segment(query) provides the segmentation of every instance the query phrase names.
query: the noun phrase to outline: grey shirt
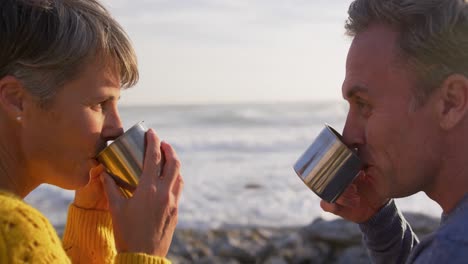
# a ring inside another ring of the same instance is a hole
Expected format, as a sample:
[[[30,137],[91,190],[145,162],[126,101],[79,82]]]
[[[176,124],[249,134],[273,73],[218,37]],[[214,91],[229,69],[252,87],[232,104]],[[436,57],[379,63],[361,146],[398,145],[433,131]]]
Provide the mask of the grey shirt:
[[[393,200],[386,205],[374,216],[367,222],[359,225],[363,235],[363,240],[369,251],[371,257],[374,263],[468,263],[468,195],[465,196],[451,213],[447,215],[442,215],[441,223],[438,229],[432,234],[426,237],[420,242],[403,216],[396,206]]]

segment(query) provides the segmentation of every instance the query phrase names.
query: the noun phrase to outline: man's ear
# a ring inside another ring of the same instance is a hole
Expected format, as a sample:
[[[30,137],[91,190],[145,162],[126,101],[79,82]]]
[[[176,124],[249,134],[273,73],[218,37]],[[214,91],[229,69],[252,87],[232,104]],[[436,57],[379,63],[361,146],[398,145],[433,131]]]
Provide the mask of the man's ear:
[[[0,79],[0,107],[8,118],[19,120],[21,120],[24,106],[24,101],[27,93],[22,84],[18,79],[12,76],[6,76]]]
[[[444,80],[440,88],[440,92],[438,112],[440,119],[440,125],[442,129],[448,130],[456,126],[467,116],[468,108],[468,78],[460,74],[452,74]]]

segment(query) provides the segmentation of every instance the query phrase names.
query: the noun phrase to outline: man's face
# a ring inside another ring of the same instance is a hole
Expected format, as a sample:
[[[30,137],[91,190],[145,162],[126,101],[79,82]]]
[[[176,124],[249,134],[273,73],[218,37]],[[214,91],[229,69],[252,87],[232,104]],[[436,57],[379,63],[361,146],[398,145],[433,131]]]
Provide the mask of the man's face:
[[[385,197],[404,197],[420,191],[430,189],[435,180],[439,158],[438,153],[437,135],[438,130],[435,118],[434,103],[431,98],[422,106],[416,107],[413,102],[416,79],[413,71],[408,68],[398,56],[397,49],[397,43],[398,33],[391,28],[383,25],[375,25],[355,37],[349,51],[346,66],[346,76],[342,89],[343,96],[349,103],[349,110],[343,134],[345,143],[354,148],[358,148],[358,154],[366,165],[365,172],[381,195]]]
[[[120,80],[116,71],[109,67],[102,65],[102,61],[96,61],[89,64],[81,74],[76,79],[65,84],[56,95],[50,107],[43,109],[31,102],[23,119],[23,127],[22,134],[26,165],[32,176],[36,177],[36,182],[45,182],[69,189],[76,189],[82,187],[88,182],[90,168],[97,165],[95,157],[99,150],[103,148],[108,140],[113,139],[122,133],[122,127],[119,115],[117,111],[117,101],[120,95]]]

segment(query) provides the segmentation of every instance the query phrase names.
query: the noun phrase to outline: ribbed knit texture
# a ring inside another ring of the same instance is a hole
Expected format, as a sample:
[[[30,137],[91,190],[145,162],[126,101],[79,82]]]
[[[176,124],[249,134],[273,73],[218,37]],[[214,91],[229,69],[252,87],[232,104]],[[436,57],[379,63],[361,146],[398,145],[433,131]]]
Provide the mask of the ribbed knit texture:
[[[87,210],[81,209],[73,205],[70,205],[68,213],[68,217],[63,239],[63,247],[74,263],[112,263],[116,253],[115,248],[111,217],[109,213],[105,211],[91,210]]]
[[[38,211],[25,203],[20,199],[10,194],[0,192],[0,263],[70,263],[69,259],[63,250],[61,242],[49,221]]]
[[[119,263],[170,264],[167,259],[139,253],[126,253],[116,254],[110,213],[103,211],[81,209],[71,204],[69,209],[68,218],[64,236],[63,247],[52,225],[41,213],[14,195],[0,191],[0,263],[75,263]]]
[[[121,264],[151,264],[170,264],[171,262],[165,259],[161,258],[150,257],[149,255],[141,253],[135,254],[137,253],[121,253],[117,255],[116,260],[115,262]]]

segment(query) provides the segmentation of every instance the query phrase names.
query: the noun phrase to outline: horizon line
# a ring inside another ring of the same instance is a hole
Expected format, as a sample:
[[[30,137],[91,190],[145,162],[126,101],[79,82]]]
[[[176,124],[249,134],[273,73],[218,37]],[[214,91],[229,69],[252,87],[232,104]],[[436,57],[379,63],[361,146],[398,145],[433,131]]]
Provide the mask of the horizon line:
[[[211,101],[198,101],[168,102],[153,102],[155,103],[145,102],[139,103],[131,102],[127,103],[123,102],[119,103],[119,107],[144,107],[167,106],[188,106],[219,105],[244,105],[248,104],[253,105],[260,105],[283,104],[296,104],[319,103],[342,103],[346,102],[342,99],[327,98],[325,99],[319,99],[297,100],[250,100],[228,101],[219,101],[215,102]]]

